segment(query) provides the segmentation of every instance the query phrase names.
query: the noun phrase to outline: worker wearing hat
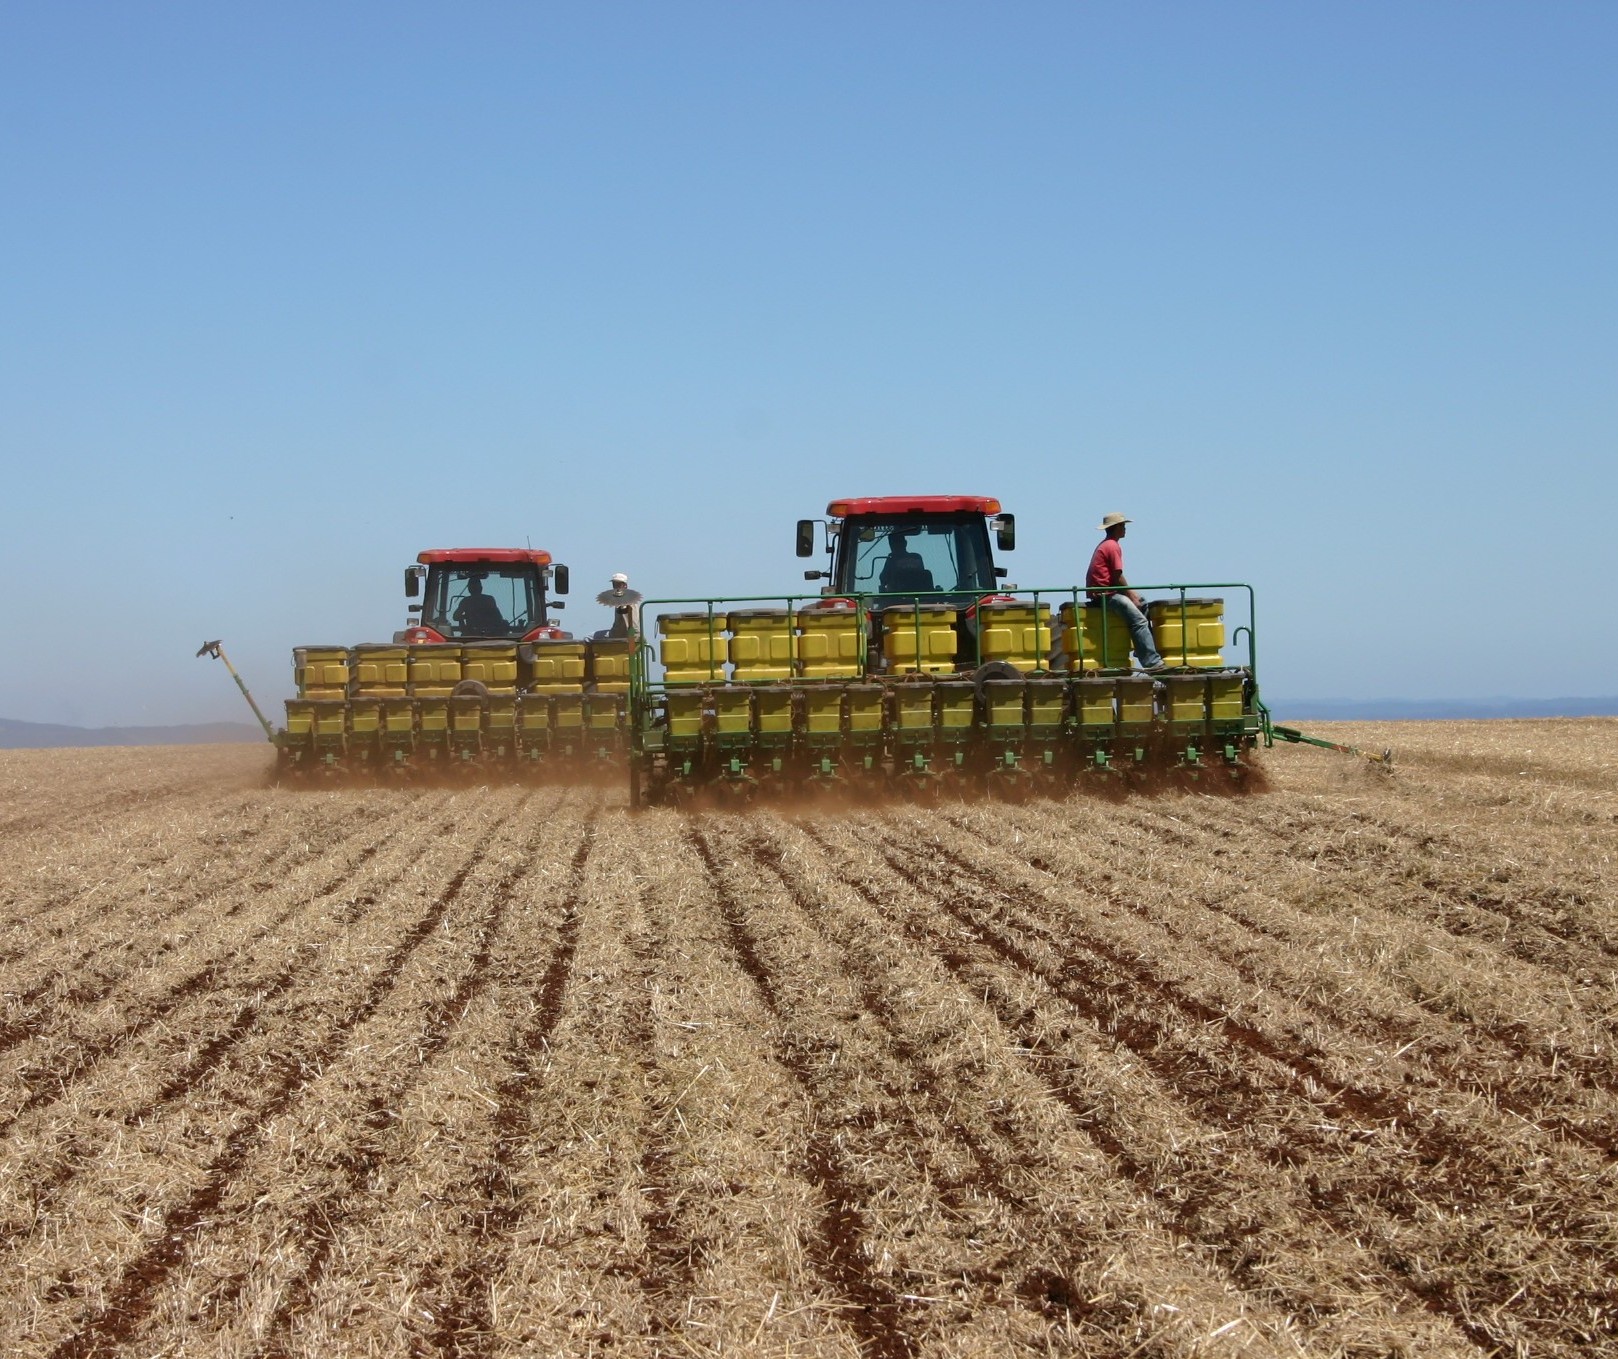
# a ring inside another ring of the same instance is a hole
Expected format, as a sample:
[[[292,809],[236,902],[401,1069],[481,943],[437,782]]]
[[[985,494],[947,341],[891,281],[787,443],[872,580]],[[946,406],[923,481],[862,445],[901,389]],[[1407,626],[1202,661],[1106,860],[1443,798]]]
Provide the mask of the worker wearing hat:
[[[1143,670],[1153,673],[1166,669],[1166,665],[1156,648],[1149,623],[1143,611],[1143,601],[1139,593],[1129,587],[1124,574],[1121,543],[1130,520],[1120,513],[1107,513],[1098,528],[1106,535],[1093,553],[1086,576],[1086,584],[1091,601],[1099,601],[1128,628],[1137,662]]]
[[[639,632],[639,605],[643,598],[641,592],[629,589],[627,573],[617,572],[612,574],[610,588],[597,596],[597,602],[614,609],[614,620],[608,636],[616,638],[629,636]]]

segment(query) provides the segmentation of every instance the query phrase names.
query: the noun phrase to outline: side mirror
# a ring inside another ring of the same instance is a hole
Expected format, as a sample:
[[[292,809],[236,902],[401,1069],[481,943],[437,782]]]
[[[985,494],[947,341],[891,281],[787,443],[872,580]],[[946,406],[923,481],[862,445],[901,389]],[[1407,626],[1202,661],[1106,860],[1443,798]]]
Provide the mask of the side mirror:
[[[569,573],[567,565],[558,563],[553,566],[552,571],[553,589],[556,594],[565,594],[569,592]]]
[[[419,603],[407,605],[407,613],[418,614],[422,612],[423,605]]]
[[[552,600],[548,602],[547,608],[553,610],[560,610],[566,607],[564,602],[557,600]]]
[[[800,557],[808,557],[814,554],[814,520],[804,519],[797,521],[796,532],[796,555]]]
[[[1015,549],[1015,517],[1011,514],[1003,514],[994,520],[998,546],[1003,551],[1010,551]]]
[[[996,578],[1003,579],[1007,577],[1008,573],[1008,568],[998,566],[994,568],[994,574]]]
[[[808,570],[803,573],[803,578],[810,581],[822,579],[827,577],[830,573],[819,570]]]
[[[415,567],[406,567],[404,575],[404,588],[407,598],[416,598],[420,593],[420,576],[419,569]]]

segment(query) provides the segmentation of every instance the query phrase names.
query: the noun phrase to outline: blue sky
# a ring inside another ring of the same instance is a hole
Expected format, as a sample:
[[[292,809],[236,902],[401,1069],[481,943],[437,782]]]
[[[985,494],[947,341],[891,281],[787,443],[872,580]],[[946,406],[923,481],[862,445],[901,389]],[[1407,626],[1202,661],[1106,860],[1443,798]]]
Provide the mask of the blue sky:
[[[404,619],[400,569],[424,546],[535,544],[572,566],[574,629],[605,625],[590,597],[617,568],[654,596],[801,589],[792,525],[836,496],[922,491],[997,494],[1019,517],[1013,580],[1047,586],[1080,577],[1103,511],[1129,512],[1128,566],[1135,581],[1250,580],[1258,591],[1265,690],[1288,696],[1541,697],[1618,692],[1611,515],[1618,500],[1618,7],[1595,4],[693,4],[62,4],[0,7],[0,460],[4,478],[3,566],[21,604],[0,671],[0,717],[93,725],[245,717],[233,685],[194,649],[217,635],[266,704],[288,695],[292,645],[386,639]]]

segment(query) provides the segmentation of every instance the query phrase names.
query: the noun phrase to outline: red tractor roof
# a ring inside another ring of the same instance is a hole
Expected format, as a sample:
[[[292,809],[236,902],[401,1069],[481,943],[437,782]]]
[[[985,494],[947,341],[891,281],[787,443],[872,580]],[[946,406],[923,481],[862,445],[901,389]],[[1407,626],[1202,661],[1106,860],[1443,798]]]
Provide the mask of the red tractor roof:
[[[456,548],[424,550],[417,557],[418,562],[424,564],[474,564],[488,562],[528,562],[542,566],[551,564],[552,558],[548,551],[526,548]]]
[[[941,514],[967,512],[995,515],[1000,514],[1001,506],[997,499],[978,496],[891,496],[841,499],[830,502],[827,511],[829,516],[840,518],[859,515]]]

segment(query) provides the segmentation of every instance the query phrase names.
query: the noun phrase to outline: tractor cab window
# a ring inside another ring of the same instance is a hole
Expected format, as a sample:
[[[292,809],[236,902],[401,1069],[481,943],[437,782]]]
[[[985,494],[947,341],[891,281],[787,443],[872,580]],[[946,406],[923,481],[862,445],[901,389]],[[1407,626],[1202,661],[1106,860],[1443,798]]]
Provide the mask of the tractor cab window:
[[[430,572],[423,611],[423,623],[450,638],[492,638],[521,636],[537,625],[539,600],[533,567],[524,564],[493,564],[472,566],[434,566]]]
[[[850,520],[844,526],[838,587],[851,593],[920,594],[936,591],[978,594],[993,589],[994,577],[985,524],[981,514],[922,520],[913,517],[890,520]]]

